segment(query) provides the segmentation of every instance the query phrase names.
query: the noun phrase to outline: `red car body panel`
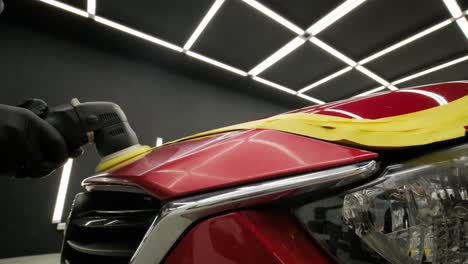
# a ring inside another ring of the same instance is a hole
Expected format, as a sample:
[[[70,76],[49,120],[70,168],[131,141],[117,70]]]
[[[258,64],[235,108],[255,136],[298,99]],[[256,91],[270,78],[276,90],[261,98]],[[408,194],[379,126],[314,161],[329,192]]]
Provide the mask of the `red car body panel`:
[[[378,153],[340,145],[311,138],[277,131],[257,129],[231,132],[165,146],[154,151],[134,162],[106,174],[96,176],[86,180],[86,184],[123,184],[136,185],[164,201],[203,192],[296,174],[325,169],[377,158]],[[216,213],[193,223],[165,255],[164,264],[185,264],[218,263],[222,264],[295,263],[300,264],[304,263],[327,264],[336,262],[327,253],[319,249],[297,222],[288,210],[279,208],[274,209],[270,207],[254,208]],[[291,112],[313,113],[351,118],[375,119],[410,113],[442,105],[468,95],[468,82],[455,82],[424,86],[409,90],[402,90],[384,93],[300,109]]]
[[[222,215],[205,220],[194,227],[172,251],[165,263],[170,264],[198,264],[239,263],[248,264],[271,263],[284,264],[288,263],[303,264],[308,263],[323,264],[334,263],[323,252],[319,250],[294,221],[288,212],[275,210],[246,210]]]
[[[151,153],[131,164],[115,171],[109,175],[99,176],[87,182],[97,181],[107,178],[127,184],[136,185],[146,190],[162,200],[168,200],[194,193],[256,181],[343,165],[376,158],[377,154],[368,151],[342,146],[305,137],[277,131],[265,130],[248,130],[228,133],[218,136],[184,142],[166,146]]]
[[[375,119],[405,114],[423,110],[434,107],[439,106],[441,101],[450,102],[468,95],[468,82],[452,82],[415,87],[415,88],[377,94],[365,97],[359,97],[327,104],[308,107],[292,111],[289,113],[300,112],[312,113],[352,118],[356,116],[368,119]],[[423,90],[423,93],[418,92]]]
[[[378,154],[367,151],[282,132],[266,130],[248,130],[221,134],[206,138],[182,142],[160,148],[133,163],[105,175],[96,177],[88,182],[109,180],[115,182],[136,185],[146,190],[162,200],[168,200],[196,193],[257,181],[349,164],[376,158]],[[468,82],[454,82],[450,83],[436,84],[378,94],[366,97],[354,98],[339,102],[305,108],[293,111],[346,117],[375,119],[405,114],[438,106],[468,95]]]

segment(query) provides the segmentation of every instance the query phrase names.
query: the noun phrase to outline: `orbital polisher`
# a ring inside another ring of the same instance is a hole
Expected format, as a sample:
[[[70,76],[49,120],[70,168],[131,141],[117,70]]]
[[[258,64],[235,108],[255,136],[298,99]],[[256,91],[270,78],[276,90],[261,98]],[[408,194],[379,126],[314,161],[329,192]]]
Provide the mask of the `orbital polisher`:
[[[105,171],[128,160],[138,157],[151,150],[150,146],[143,146],[139,144],[138,138],[134,131],[129,124],[126,115],[117,104],[109,102],[91,102],[81,103],[76,99],[72,99],[70,103],[55,107],[49,109],[47,105],[43,100],[37,99],[30,99],[21,106],[27,108],[45,120],[57,129],[64,138],[72,158],[78,156],[83,152],[81,147],[89,143],[94,143],[97,151],[101,158],[101,163],[96,167],[96,171]]]

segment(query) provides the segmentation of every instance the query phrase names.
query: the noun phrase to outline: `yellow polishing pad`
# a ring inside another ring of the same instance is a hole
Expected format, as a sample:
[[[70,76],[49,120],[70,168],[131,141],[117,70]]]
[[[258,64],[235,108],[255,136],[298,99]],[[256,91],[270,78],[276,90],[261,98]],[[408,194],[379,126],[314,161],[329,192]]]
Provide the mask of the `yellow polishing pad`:
[[[109,171],[109,170],[118,168],[131,162],[147,154],[152,148],[148,146],[144,145],[136,145],[120,151],[102,159],[100,163],[97,166],[95,170],[98,172]]]

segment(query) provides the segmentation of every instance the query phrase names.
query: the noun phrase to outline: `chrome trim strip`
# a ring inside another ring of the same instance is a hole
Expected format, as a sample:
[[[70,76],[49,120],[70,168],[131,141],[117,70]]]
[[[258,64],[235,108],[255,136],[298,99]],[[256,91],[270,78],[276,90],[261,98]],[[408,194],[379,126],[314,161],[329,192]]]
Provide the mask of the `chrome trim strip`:
[[[137,193],[146,194],[150,195],[150,194],[136,186],[130,185],[106,184],[108,185],[94,184],[87,184],[82,186],[88,191],[107,191],[118,192]]]
[[[268,200],[274,199],[299,192],[314,190],[336,186],[343,186],[344,183],[348,184],[371,176],[378,168],[376,161],[369,161],[361,163],[301,175],[261,182],[214,192],[207,193],[187,198],[172,201],[165,204],[145,235],[130,262],[132,264],[152,264],[161,263],[176,242],[191,225],[196,221],[207,216],[225,211],[263,203]]]

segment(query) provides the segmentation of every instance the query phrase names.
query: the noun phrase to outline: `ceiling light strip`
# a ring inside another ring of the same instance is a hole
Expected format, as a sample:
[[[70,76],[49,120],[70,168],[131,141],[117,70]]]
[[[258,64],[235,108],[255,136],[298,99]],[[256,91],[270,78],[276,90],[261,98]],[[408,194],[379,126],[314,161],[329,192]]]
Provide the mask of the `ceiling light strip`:
[[[457,0],[443,0],[444,3],[451,14],[453,18],[458,18],[464,15],[460,7],[456,1]]]
[[[362,93],[354,96],[352,97],[360,97],[370,95],[370,94],[385,90],[386,88],[385,86],[382,86],[378,87],[368,91]]]
[[[193,45],[195,42],[199,37],[206,27],[210,22],[216,14],[221,7],[225,1],[226,0],[216,0],[210,8],[200,23],[192,34],[191,36],[184,46],[184,50],[189,50]]]
[[[95,16],[94,19],[97,22],[113,28],[127,33],[137,37],[151,42],[165,47],[171,49],[175,51],[181,52],[184,50],[180,47],[165,41],[157,38],[136,30],[120,24],[98,16]]]
[[[57,224],[55,223],[60,223],[62,220],[63,211],[67,192],[71,173],[73,164],[73,159],[68,159],[62,169],[62,173],[60,179],[59,187],[57,195],[52,218],[52,223]]]
[[[256,76],[254,76],[253,79],[254,80],[261,83],[274,88],[280,90],[289,94],[295,95],[296,93],[297,92],[291,89],[273,82],[267,80]]]
[[[468,39],[468,22],[466,18],[465,16],[464,18],[464,13],[458,4],[456,0],[443,0],[444,3],[451,14],[453,18],[455,18],[458,25],[464,34],[467,39]]]
[[[247,76],[247,74],[246,72],[231,66],[218,61],[207,57],[197,53],[191,51],[187,51],[186,53],[187,55],[207,63],[218,67],[237,74],[243,76]]]
[[[58,1],[52,0],[39,0],[39,1],[53,6],[61,9],[75,14],[84,17],[88,17],[88,13],[85,11],[74,7],[63,3]]]
[[[342,61],[347,64],[353,67],[357,65],[357,63],[353,60],[343,54],[335,49],[324,42],[315,37],[313,37],[309,39],[312,43],[321,48],[329,53]]]
[[[96,0],[87,0],[87,12],[89,15],[94,16],[96,13]]]
[[[390,85],[390,83],[377,75],[366,68],[360,65],[356,67],[357,70],[366,75],[370,78],[374,80],[384,86],[386,86],[386,87]]]
[[[397,85],[417,78],[422,76],[454,65],[468,60],[468,54],[464,56],[459,58],[445,63],[439,65],[422,71],[414,74],[392,82],[393,85]]]
[[[458,25],[464,34],[467,39],[468,39],[468,22],[466,17],[462,17],[456,20],[456,21]]]
[[[410,43],[427,35],[445,27],[446,26],[450,24],[455,20],[452,19],[448,19],[431,27],[416,34],[397,43],[368,57],[358,62],[361,66],[372,61],[389,53]]]
[[[307,41],[304,38],[300,37],[296,37],[281,48],[271,55],[266,59],[256,66],[249,71],[249,74],[255,76],[259,74],[264,71],[272,65],[280,60],[299,47]]]
[[[303,93],[307,91],[333,79],[353,69],[351,68],[353,67],[347,67],[343,69],[330,75],[325,77],[320,80],[313,83],[299,90],[298,93]]]
[[[242,0],[249,5],[277,22],[299,35],[300,35],[304,34],[304,30],[303,30],[299,27],[281,16],[275,12],[258,2],[254,0]]]
[[[366,1],[364,0],[348,0],[342,4],[329,13],[324,17],[317,22],[315,23],[306,30],[306,32],[311,33],[309,34],[315,35],[319,33],[340,19],[360,5]]]
[[[301,98],[302,98],[317,104],[324,104],[326,103],[322,101],[317,99],[304,94],[300,94],[302,93],[296,95]]]

